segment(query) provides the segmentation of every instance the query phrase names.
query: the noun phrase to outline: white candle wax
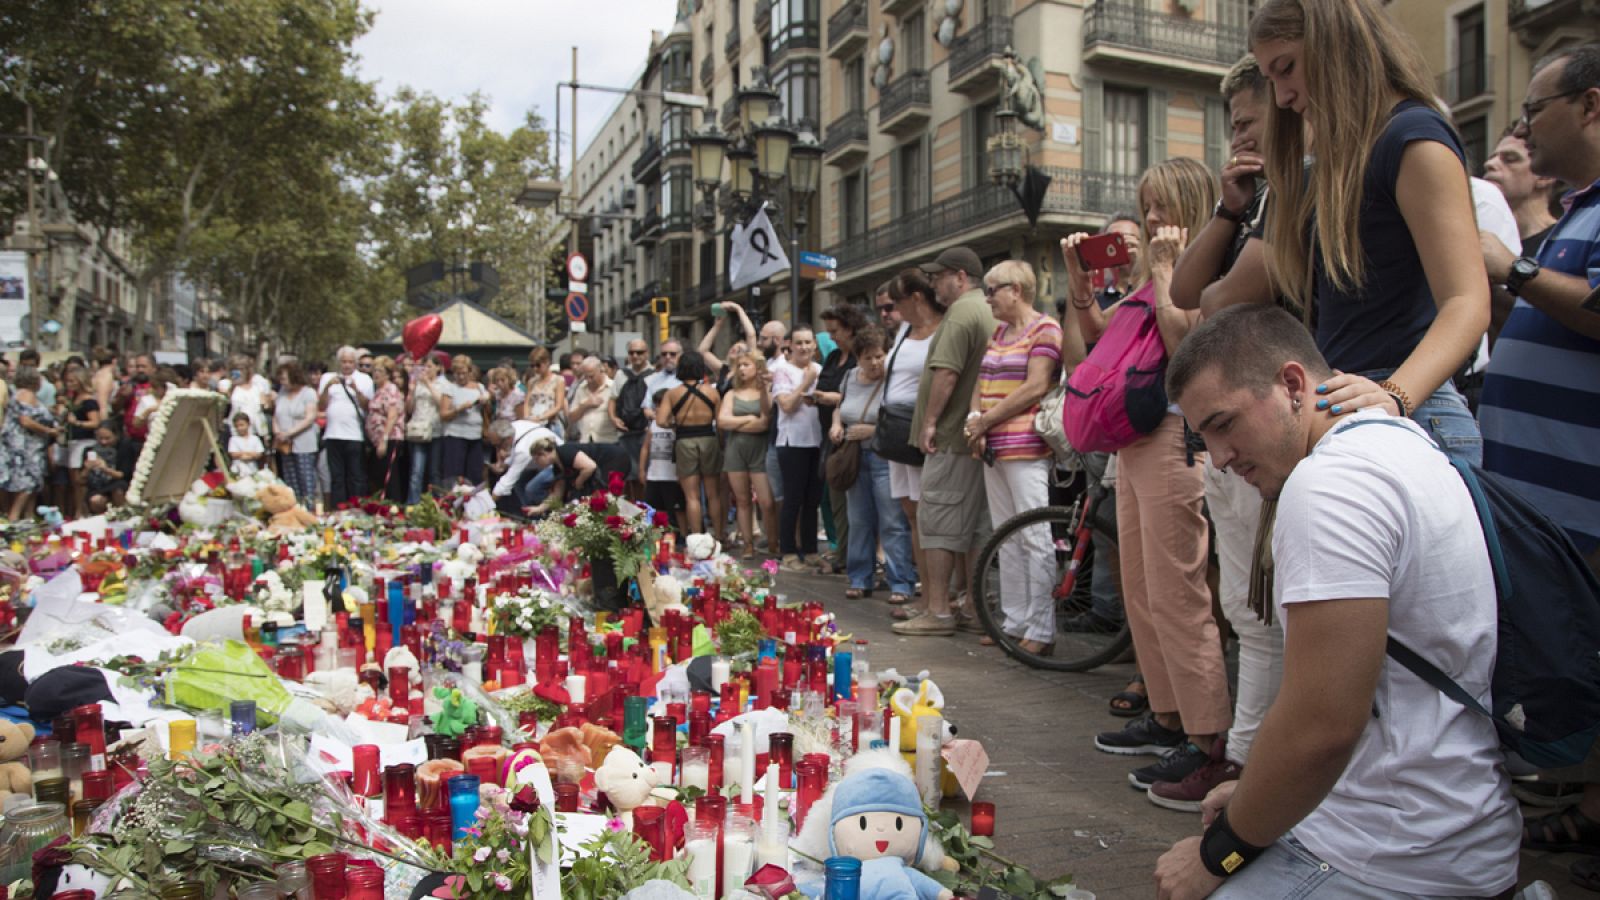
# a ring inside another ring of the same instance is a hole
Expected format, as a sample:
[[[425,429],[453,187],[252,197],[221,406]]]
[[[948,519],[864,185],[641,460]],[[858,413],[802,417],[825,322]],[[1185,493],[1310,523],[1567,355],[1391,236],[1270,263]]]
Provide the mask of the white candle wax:
[[[655,771],[657,778],[657,783],[661,785],[669,785],[673,784],[674,766],[673,762],[662,761],[650,762],[650,768]]]
[[[741,888],[752,872],[752,865],[754,858],[754,842],[748,837],[730,833],[725,836],[723,850],[723,882],[725,890],[730,891],[735,888]]]
[[[741,726],[742,735],[741,744],[741,803],[748,805],[753,804],[754,796],[754,786],[756,765],[755,736],[755,729],[750,724],[746,723]]]
[[[585,702],[586,676],[580,675],[568,675],[565,681],[565,687],[573,704],[580,704]]]
[[[897,715],[890,718],[888,744],[891,749],[896,752],[902,752],[902,722],[899,716]]]
[[[463,662],[462,667],[462,674],[474,682],[481,683],[483,679],[482,662],[477,660]]]
[[[764,834],[757,842],[755,854],[755,867],[758,871],[764,865],[775,865],[788,870],[790,866],[786,837],[771,837]],[[787,836],[787,829],[783,829],[783,835]]]
[[[714,900],[717,876],[717,841],[714,837],[687,841],[685,848],[689,861],[688,879],[693,887],[695,895],[702,900]]]
[[[687,762],[682,766],[682,781],[684,787],[695,787],[705,791],[709,791],[709,768],[708,763],[699,761]]]
[[[783,822],[783,814],[780,808],[780,780],[779,767],[775,762],[768,766],[766,771],[761,834],[765,837],[775,836],[778,823]]]
[[[714,660],[711,667],[711,684],[712,692],[720,695],[723,685],[729,681],[731,674],[731,667],[728,661],[720,658]]]

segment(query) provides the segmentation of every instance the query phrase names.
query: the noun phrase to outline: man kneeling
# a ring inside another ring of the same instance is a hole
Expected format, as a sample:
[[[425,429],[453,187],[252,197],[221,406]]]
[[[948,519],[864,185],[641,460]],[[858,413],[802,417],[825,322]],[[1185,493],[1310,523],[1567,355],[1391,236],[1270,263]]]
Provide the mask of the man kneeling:
[[[1317,387],[1333,374],[1302,324],[1274,306],[1228,308],[1191,333],[1168,364],[1168,392],[1203,438],[1216,465],[1236,472],[1278,506],[1272,545],[1276,601],[1286,635],[1282,690],[1264,719],[1243,778],[1218,787],[1205,802],[1206,836],[1180,841],[1158,861],[1155,876],[1161,898],[1387,897],[1411,896],[1510,897],[1517,879],[1520,820],[1492,723],[1441,694],[1384,654],[1388,634],[1417,652],[1487,705],[1496,649],[1496,593],[1486,547],[1472,502],[1461,478],[1418,426],[1375,409],[1337,417],[1316,409]]]

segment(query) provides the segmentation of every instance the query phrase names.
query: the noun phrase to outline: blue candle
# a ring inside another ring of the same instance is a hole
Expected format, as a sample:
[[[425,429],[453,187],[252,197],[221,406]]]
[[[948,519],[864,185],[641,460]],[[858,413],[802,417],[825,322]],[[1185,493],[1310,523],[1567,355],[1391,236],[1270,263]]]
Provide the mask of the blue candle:
[[[253,733],[256,729],[256,704],[254,700],[233,700],[230,704],[230,716],[233,735],[247,735]]]
[[[401,630],[405,622],[404,612],[405,602],[403,591],[404,587],[397,579],[387,584],[388,594],[388,617],[392,635],[392,646],[397,647],[402,646]]]
[[[837,856],[828,858],[825,864],[825,877],[824,900],[859,900],[862,863],[858,858]]]
[[[449,801],[452,825],[452,841],[458,841],[468,836],[467,829],[474,828],[478,825],[476,814],[480,804],[479,792],[480,780],[478,776],[463,774],[448,778]]]
[[[837,699],[847,700],[852,699],[852,653],[847,651],[840,651],[836,650],[833,657],[834,661],[833,696]]]

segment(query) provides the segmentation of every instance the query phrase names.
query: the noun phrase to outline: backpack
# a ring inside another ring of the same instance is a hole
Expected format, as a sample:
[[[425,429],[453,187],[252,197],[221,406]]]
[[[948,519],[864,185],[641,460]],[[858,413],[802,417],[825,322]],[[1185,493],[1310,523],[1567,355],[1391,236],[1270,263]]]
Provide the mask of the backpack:
[[[618,415],[629,432],[643,431],[649,421],[643,410],[647,390],[646,375],[628,371],[625,382],[618,395],[617,402]]]
[[[1504,748],[1543,769],[1581,764],[1600,735],[1600,584],[1566,532],[1498,476],[1451,457],[1471,496],[1486,542],[1496,585],[1498,648],[1491,684],[1492,712],[1457,683],[1392,636],[1388,639],[1387,655],[1457,703],[1492,719]],[[1352,423],[1344,428],[1380,423],[1405,428],[1398,422],[1372,419]]]
[[[1066,441],[1079,452],[1116,452],[1157,428],[1166,416],[1169,405],[1164,385],[1167,354],[1160,334],[1152,301],[1154,288],[1149,283],[1124,300],[1088,357],[1075,368],[1067,384],[1062,414]]]

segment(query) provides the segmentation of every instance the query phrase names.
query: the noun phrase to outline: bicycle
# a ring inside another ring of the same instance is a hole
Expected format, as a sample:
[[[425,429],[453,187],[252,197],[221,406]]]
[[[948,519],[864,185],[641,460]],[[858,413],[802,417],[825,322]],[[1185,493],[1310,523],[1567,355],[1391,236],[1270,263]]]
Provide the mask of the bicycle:
[[[974,612],[990,638],[1011,657],[1031,667],[1060,671],[1086,671],[1120,658],[1131,647],[1131,635],[1124,615],[1097,630],[1066,630],[1061,626],[1076,617],[1092,615],[1091,579],[1094,534],[1115,542],[1115,534],[1096,524],[1095,512],[1100,504],[1114,499],[1109,492],[1089,485],[1068,505],[1054,505],[1025,511],[1000,524],[980,552],[971,585]],[[1003,632],[1000,587],[1001,551],[1008,543],[1022,541],[1024,529],[1040,526],[1049,527],[1056,573],[1050,589],[1055,606],[1056,634],[1052,656],[1042,656],[1021,647],[1020,639]]]

